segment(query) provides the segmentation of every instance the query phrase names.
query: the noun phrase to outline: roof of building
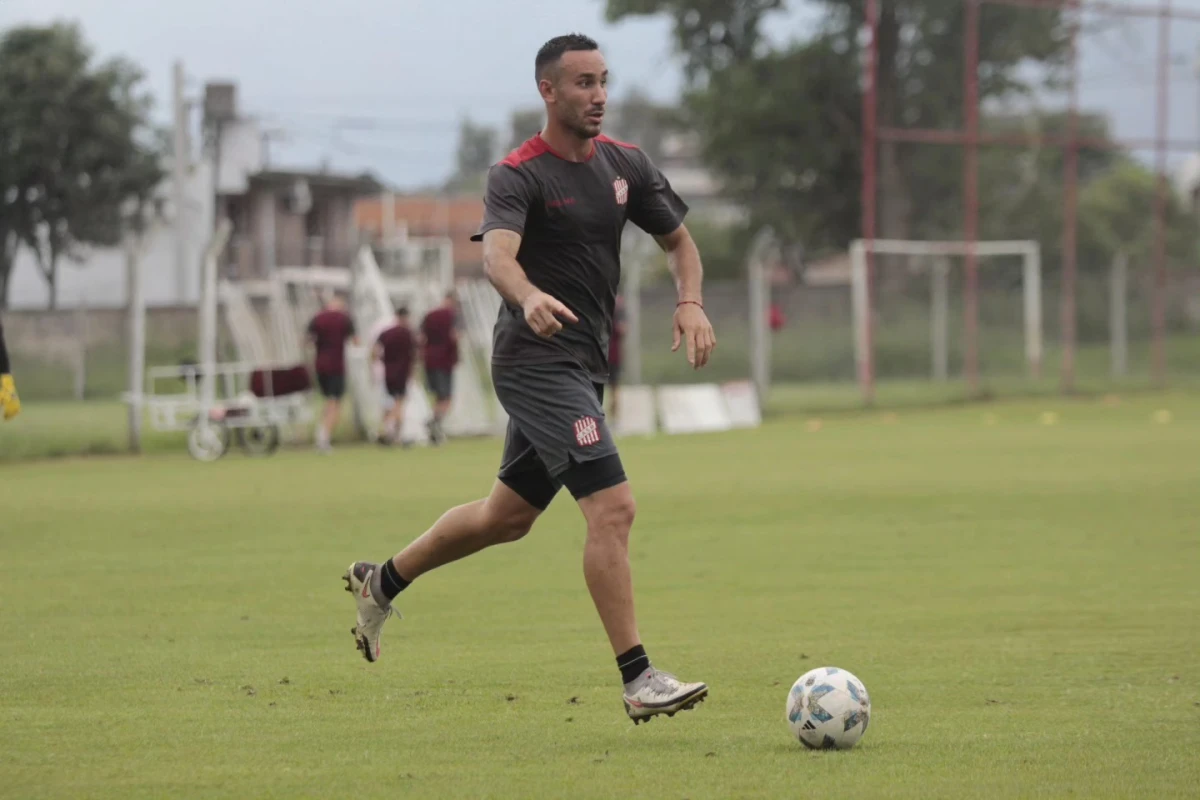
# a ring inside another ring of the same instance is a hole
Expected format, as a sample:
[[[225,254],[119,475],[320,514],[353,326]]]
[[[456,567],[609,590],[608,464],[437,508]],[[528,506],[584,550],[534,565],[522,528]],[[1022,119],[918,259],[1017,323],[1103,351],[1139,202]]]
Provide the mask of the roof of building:
[[[480,224],[484,211],[482,196],[474,195],[398,195],[394,197],[395,220],[406,227],[409,235],[414,237],[447,236],[452,239],[455,267],[477,268],[482,262],[482,245],[469,240]],[[355,221],[358,228],[369,235],[382,235],[383,201],[379,196],[360,199],[355,205]]]
[[[320,171],[299,171],[265,170],[249,175],[250,183],[263,184],[290,185],[300,180],[305,181],[312,187],[351,191],[358,194],[367,195],[380,192],[384,188],[382,183],[370,173],[364,173],[357,175],[349,175]]]

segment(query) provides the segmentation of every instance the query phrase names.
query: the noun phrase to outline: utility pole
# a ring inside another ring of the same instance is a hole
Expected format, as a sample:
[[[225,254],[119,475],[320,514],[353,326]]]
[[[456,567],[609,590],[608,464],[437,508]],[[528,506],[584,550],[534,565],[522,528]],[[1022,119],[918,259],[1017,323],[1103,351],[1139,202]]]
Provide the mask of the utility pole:
[[[186,195],[185,187],[187,171],[190,160],[187,131],[188,119],[187,102],[185,98],[185,74],[182,62],[177,60],[173,66],[173,157],[172,170],[174,217],[173,221],[175,297],[178,305],[185,305],[187,301],[188,251],[185,219]]]
[[[130,342],[128,428],[129,448],[132,453],[141,453],[142,438],[143,394],[145,387],[145,348],[146,308],[141,265],[141,234],[135,230],[126,237],[125,252],[129,291],[129,328]]]

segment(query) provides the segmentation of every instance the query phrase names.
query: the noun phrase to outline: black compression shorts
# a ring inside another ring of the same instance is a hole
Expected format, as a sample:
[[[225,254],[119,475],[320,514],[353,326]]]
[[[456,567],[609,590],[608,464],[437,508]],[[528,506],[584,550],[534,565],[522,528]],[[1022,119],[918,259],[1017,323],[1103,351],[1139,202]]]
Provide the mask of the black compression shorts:
[[[603,385],[593,382],[589,374],[574,363],[515,366],[493,366],[492,373],[494,389],[509,418],[501,464],[498,478],[533,506],[544,510],[564,484],[577,500],[624,482],[626,475],[602,409]]]

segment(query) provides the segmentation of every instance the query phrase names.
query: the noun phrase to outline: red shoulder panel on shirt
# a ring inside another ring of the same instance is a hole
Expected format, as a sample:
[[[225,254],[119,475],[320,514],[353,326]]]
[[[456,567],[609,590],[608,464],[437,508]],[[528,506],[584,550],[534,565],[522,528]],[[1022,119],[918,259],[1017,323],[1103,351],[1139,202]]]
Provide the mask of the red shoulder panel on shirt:
[[[519,168],[521,164],[549,151],[548,148],[541,136],[535,136],[527,140],[518,148],[509,153],[500,163],[515,168]]]
[[[637,145],[613,139],[603,134],[601,134],[596,137],[596,141],[611,144],[628,149],[638,150],[640,149]]]

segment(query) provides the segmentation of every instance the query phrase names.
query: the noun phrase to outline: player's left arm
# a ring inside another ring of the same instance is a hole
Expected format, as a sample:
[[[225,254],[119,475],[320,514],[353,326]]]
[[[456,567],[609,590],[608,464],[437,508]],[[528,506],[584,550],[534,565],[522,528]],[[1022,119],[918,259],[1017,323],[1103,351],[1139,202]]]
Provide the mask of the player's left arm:
[[[689,362],[696,370],[706,365],[716,344],[715,335],[703,307],[702,287],[703,271],[699,250],[683,222],[688,210],[686,202],[675,192],[667,178],[642,150],[632,150],[630,165],[635,180],[630,199],[629,220],[652,236],[667,254],[669,267],[677,286],[677,303],[673,320],[673,351],[677,351],[682,341],[686,345]]]
[[[673,339],[672,352],[677,351],[682,341],[686,344],[688,361],[696,370],[707,364],[716,345],[715,333],[703,307],[702,283],[703,275],[702,261],[697,247],[685,225],[680,224],[673,232],[663,235],[655,235],[654,239],[667,255],[668,265],[677,287],[677,303],[673,320]]]

